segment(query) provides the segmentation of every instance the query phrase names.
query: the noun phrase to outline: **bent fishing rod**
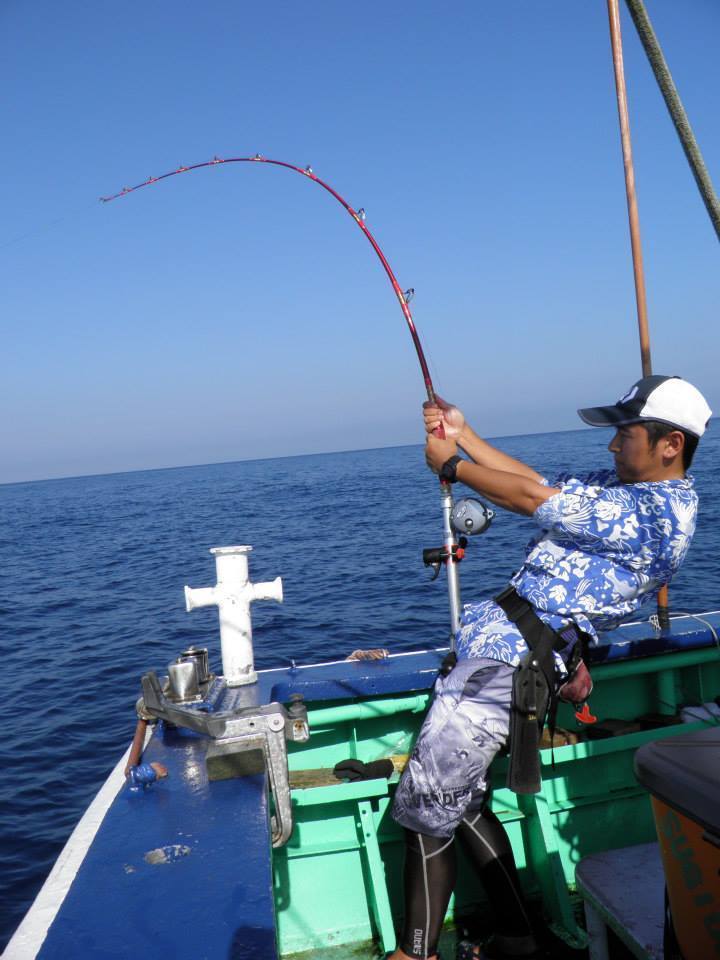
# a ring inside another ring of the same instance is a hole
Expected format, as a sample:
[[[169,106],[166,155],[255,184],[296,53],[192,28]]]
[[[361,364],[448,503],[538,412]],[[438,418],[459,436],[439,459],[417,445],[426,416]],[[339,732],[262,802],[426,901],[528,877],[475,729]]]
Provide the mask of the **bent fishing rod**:
[[[156,177],[151,177],[133,187],[126,187],[112,195],[99,198],[105,204],[167,179],[199,169],[233,163],[256,163],[279,167],[292,171],[316,183],[331,195],[350,215],[366,237],[381,263],[394,291],[407,324],[419,361],[428,399],[432,404],[436,403],[436,395],[420,339],[409,306],[414,292],[412,288],[403,291],[385,255],[366,223],[366,216],[363,207],[356,210],[331,186],[315,174],[311,166],[302,168],[288,162],[271,159],[258,154],[250,157],[214,158],[209,161],[183,166]],[[455,633],[459,627],[460,615],[460,591],[457,561],[461,558],[451,520],[453,501],[450,483],[440,480],[440,489],[443,524],[443,542],[442,555],[447,574],[451,629],[450,646],[454,649]],[[436,432],[437,436],[444,437],[444,432],[441,425]]]

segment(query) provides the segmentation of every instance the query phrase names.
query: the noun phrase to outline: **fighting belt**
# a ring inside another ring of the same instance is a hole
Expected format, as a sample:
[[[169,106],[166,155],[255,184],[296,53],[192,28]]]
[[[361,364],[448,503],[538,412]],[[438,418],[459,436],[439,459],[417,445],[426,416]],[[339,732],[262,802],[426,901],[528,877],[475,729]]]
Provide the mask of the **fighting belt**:
[[[508,770],[507,787],[520,794],[538,793],[541,788],[539,745],[545,719],[550,714],[552,727],[557,704],[554,652],[565,648],[569,643],[540,619],[531,604],[517,593],[514,587],[509,587],[494,599],[503,610],[510,621],[516,625],[528,645],[528,652],[514,672],[510,724],[510,760]]]

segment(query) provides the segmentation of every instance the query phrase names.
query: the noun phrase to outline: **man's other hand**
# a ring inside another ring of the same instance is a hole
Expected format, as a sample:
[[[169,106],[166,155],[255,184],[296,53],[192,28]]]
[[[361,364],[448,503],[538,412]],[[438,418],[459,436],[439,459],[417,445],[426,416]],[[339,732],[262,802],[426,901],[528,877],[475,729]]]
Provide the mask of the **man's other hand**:
[[[426,432],[435,436],[439,427],[443,427],[446,439],[458,439],[465,425],[465,419],[463,413],[456,407],[436,395],[435,404],[427,400],[423,405],[423,413]]]
[[[433,472],[437,474],[448,459],[457,453],[457,445],[454,439],[439,439],[431,434],[428,434],[425,451],[426,462],[428,466]]]

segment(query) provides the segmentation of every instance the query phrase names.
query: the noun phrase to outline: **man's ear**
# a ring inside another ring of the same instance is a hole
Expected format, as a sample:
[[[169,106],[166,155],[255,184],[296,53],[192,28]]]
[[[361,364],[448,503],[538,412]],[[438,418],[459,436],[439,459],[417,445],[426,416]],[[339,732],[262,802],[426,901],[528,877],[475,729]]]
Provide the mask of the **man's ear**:
[[[682,456],[685,443],[685,437],[681,430],[673,430],[662,438],[663,448],[663,457],[669,461],[675,460],[678,456]]]

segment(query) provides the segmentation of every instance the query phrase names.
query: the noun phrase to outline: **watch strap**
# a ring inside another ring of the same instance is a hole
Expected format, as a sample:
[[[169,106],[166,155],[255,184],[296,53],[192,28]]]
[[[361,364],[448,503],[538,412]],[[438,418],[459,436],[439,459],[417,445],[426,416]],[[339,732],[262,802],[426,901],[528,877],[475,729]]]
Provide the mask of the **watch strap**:
[[[458,455],[454,455],[444,462],[439,472],[439,477],[443,482],[454,483],[457,481],[457,465],[463,458]]]

